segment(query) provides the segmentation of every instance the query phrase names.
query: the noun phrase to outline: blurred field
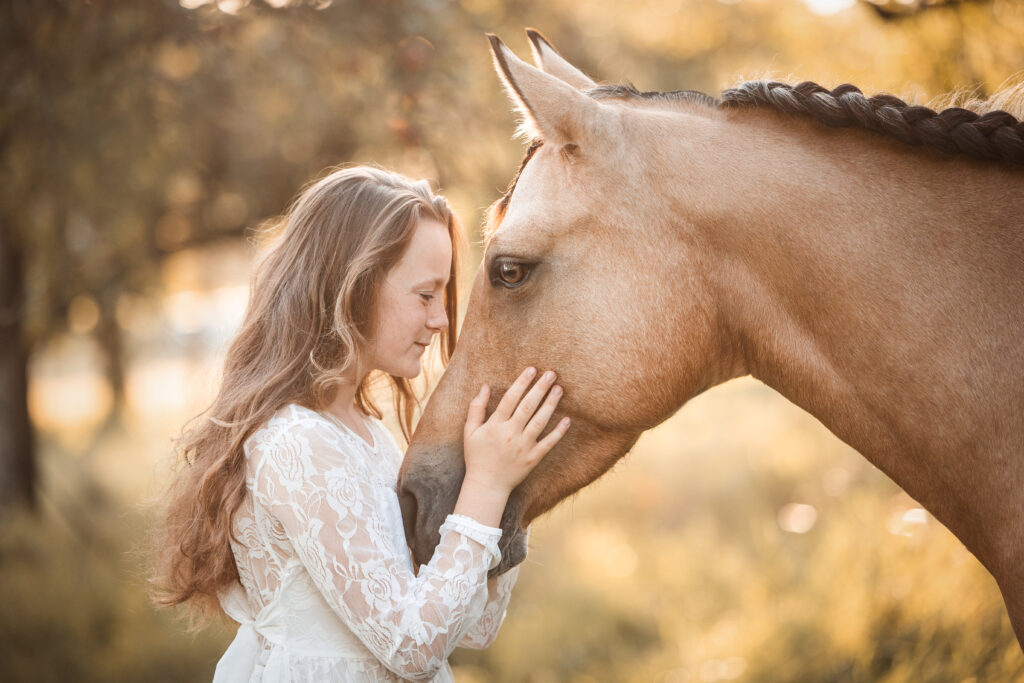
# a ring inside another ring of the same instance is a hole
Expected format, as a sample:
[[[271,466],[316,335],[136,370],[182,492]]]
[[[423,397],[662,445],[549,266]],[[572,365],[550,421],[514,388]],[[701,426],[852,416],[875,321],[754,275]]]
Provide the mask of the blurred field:
[[[487,51],[484,31],[498,32],[521,57],[529,53],[521,28],[536,25],[574,62],[601,82],[631,81],[642,89],[694,88],[715,94],[741,80],[773,76],[896,93],[923,103],[956,88],[985,95],[1019,78],[1024,58],[1024,1],[937,2],[910,0],[652,0],[628,4],[609,0],[451,0],[153,0],[145,4],[41,0],[13,5],[0,18],[4,93],[0,153],[9,172],[0,188],[0,237],[18,236],[23,335],[28,350],[29,406],[39,453],[39,513],[0,510],[0,682],[207,681],[234,631],[229,623],[186,634],[185,622],[147,603],[145,555],[154,513],[146,505],[167,481],[172,436],[213,394],[224,349],[244,310],[257,226],[283,211],[296,191],[330,164],[372,162],[433,180],[463,217],[469,239],[463,282],[478,261],[480,217],[513,175],[523,150]],[[457,651],[453,659],[458,682],[721,681],[996,683],[1024,680],[1024,662],[993,580],[961,544],[871,465],[774,392],[752,380],[737,380],[695,399],[671,420],[649,433],[614,471],[534,525],[529,556],[498,642],[487,651]]]
[[[671,420],[647,434],[619,468],[536,524],[531,535],[531,551],[499,641],[485,653],[458,652],[461,681],[1012,681],[1024,678],[1024,658],[1013,635],[994,581],[965,548],[872,465],[832,436],[818,422],[760,383],[744,378],[697,397]]]
[[[1014,681],[1024,676],[1024,663],[993,580],[956,539],[866,461],[830,435],[816,421],[761,384],[749,379],[731,382],[691,401],[676,417],[649,433],[614,471],[534,525],[530,553],[499,640],[488,651],[457,651],[453,659],[458,681],[700,681]],[[158,484],[168,424],[133,420],[106,428],[87,453],[67,453],[52,436],[45,445],[46,478],[52,491],[42,519],[7,519],[0,534],[0,580],[6,599],[0,615],[0,681],[207,681],[233,630],[215,625],[195,635],[184,634],[184,624],[146,605],[140,549],[147,538],[147,515],[131,502]],[[187,377],[209,372],[200,363]]]

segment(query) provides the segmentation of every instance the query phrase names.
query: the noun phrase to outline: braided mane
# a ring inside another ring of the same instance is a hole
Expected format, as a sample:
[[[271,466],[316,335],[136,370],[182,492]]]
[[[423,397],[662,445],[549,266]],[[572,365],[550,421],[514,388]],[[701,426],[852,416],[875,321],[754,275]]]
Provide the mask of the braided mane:
[[[949,154],[961,154],[979,160],[1024,165],[1024,121],[1001,109],[986,111],[985,102],[969,104],[977,111],[961,107],[950,107],[938,112],[925,106],[911,105],[892,95],[882,94],[867,97],[854,85],[842,84],[831,91],[809,80],[793,85],[775,81],[752,81],[724,91],[719,101],[696,91],[640,92],[631,85],[601,85],[588,92],[597,99],[611,98],[657,100],[668,102],[696,102],[727,109],[750,107],[765,107],[788,113],[808,115],[831,127],[858,127],[893,137],[908,145],[928,147]],[[1019,96],[1015,91],[1024,89],[1023,83],[1002,99],[1008,102]]]
[[[784,112],[806,114],[832,127],[854,126],[889,135],[909,145],[929,147],[950,154],[961,154],[984,161],[1002,161],[1024,166],[1024,123],[1006,111],[996,110],[981,114],[961,107],[951,107],[938,112],[921,105],[909,105],[898,97],[882,94],[866,98],[856,86],[844,84],[830,91],[814,82],[806,81],[794,86],[778,82],[752,81],[723,92],[719,106],[726,108],[765,106]]]

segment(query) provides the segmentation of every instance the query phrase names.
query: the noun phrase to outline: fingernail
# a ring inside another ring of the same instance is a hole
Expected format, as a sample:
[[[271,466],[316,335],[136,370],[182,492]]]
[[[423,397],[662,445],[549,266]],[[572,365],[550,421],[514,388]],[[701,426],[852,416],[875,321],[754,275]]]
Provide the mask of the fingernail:
[[[531,377],[535,375],[537,371],[534,367],[529,367],[525,370],[525,374],[529,377]]]
[[[561,395],[563,390],[560,386],[557,385],[552,388],[551,393],[556,397]]]
[[[570,418],[567,416],[562,419],[561,424],[564,426],[568,426],[570,422]]]
[[[544,381],[551,381],[555,378],[555,373],[552,371],[546,371],[543,376]]]

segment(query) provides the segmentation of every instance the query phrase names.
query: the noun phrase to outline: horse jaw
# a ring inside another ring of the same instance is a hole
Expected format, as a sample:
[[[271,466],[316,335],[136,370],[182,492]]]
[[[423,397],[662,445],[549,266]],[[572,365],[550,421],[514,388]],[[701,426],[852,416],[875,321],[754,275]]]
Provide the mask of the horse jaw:
[[[467,405],[473,394],[466,389],[473,386],[480,376],[469,382],[464,381],[465,373],[455,360],[434,393],[410,445],[399,476],[398,493],[408,543],[417,564],[427,564],[440,540],[439,528],[455,506],[465,472],[462,438],[462,424],[465,418],[459,407]],[[500,575],[522,562],[526,556],[526,529],[532,521],[552,508],[560,501],[597,479],[608,470],[633,446],[640,431],[611,432],[577,419],[568,433],[527,478],[510,495],[501,519],[502,536],[499,542],[501,561],[490,572],[491,577]],[[490,414],[510,380],[493,391]],[[557,423],[558,413],[551,422]]]

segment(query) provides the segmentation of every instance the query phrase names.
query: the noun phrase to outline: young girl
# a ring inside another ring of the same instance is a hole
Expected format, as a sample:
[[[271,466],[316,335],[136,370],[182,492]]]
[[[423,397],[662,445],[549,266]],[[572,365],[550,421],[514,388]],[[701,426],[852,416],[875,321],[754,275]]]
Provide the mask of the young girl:
[[[487,647],[500,627],[517,571],[488,582],[487,573],[499,560],[500,518],[510,492],[567,431],[566,419],[537,441],[562,394],[549,371],[535,381],[531,367],[511,386],[487,420],[488,387],[469,404],[465,433],[466,474],[455,510],[441,527],[441,541],[431,561],[414,573],[395,490],[401,456],[367,390],[373,372],[390,376],[404,434],[410,434],[414,398],[408,379],[419,375],[421,354],[438,334],[446,362],[455,342],[456,219],[443,197],[433,196],[427,184],[370,167],[338,170],[309,187],[291,208],[281,237],[254,274],[246,318],[227,355],[221,389],[205,417],[182,437],[184,465],[172,493],[159,580],[163,604],[189,604],[205,617],[221,609],[240,624],[236,638],[216,667],[215,682],[453,680],[446,660],[455,646]]]

